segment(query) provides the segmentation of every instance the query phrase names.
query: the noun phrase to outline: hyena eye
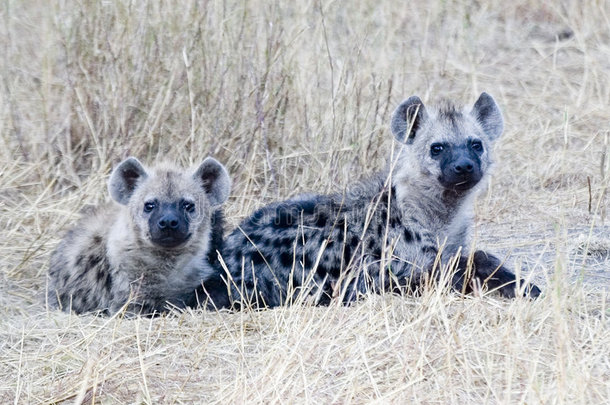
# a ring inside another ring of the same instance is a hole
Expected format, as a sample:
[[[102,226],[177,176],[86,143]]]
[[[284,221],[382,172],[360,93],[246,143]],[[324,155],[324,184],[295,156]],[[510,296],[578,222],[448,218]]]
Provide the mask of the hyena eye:
[[[444,149],[444,145],[443,145],[439,143],[436,143],[431,145],[430,150],[432,156],[437,156],[441,153],[442,153]]]
[[[156,206],[155,202],[153,201],[149,201],[144,204],[144,211],[145,213],[149,213],[153,211]]]
[[[483,146],[481,141],[475,140],[476,141],[472,141],[471,146],[472,149],[476,152],[482,152],[483,150]]]
[[[186,212],[193,213],[195,210],[195,204],[191,202],[187,201],[184,201],[182,204],[183,208]]]

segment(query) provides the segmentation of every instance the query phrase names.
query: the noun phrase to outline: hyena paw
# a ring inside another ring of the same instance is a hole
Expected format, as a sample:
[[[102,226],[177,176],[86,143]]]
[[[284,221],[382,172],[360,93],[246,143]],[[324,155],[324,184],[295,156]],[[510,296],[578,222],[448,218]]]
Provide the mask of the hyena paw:
[[[523,281],[522,280],[521,285],[526,285],[526,287],[524,290],[524,297],[532,298],[538,298],[542,293],[542,292],[539,287],[534,284],[527,283],[527,284]]]
[[[520,280],[520,287],[518,290],[516,283],[512,282],[499,288],[498,291],[503,297],[508,298],[516,298],[518,295],[527,298],[534,299],[539,297],[542,292],[539,287],[534,284],[525,282],[524,280]],[[522,290],[522,293],[519,292]]]

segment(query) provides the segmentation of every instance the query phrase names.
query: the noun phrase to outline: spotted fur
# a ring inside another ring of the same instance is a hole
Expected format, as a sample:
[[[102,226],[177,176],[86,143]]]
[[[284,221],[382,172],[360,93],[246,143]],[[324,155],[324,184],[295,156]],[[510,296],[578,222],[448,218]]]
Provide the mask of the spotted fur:
[[[322,305],[335,298],[347,303],[368,292],[417,290],[424,279],[429,279],[434,269],[446,268],[453,257],[457,257],[458,270],[453,278],[454,287],[466,292],[472,285],[473,278],[508,297],[515,297],[515,276],[494,257],[478,250],[471,255],[472,267],[468,263],[474,198],[485,182],[491,168],[493,144],[503,131],[503,121],[500,111],[492,97],[484,92],[470,110],[457,108],[449,102],[428,110],[418,97],[411,97],[399,105],[393,115],[391,127],[397,142],[396,152],[389,160],[386,170],[368,179],[348,186],[345,192],[328,195],[305,195],[261,208],[239,225],[226,239],[223,256],[232,278],[231,300],[235,306],[253,305],[259,307],[289,304],[304,296]],[[529,285],[526,292],[535,297],[541,292],[536,286]]]
[[[134,158],[127,158],[113,172],[109,181],[109,192],[115,202],[85,213],[77,224],[68,232],[52,255],[49,271],[48,301],[51,306],[78,313],[95,312],[110,314],[117,312],[128,302],[128,313],[147,314],[163,312],[170,307],[182,308],[195,305],[206,297],[202,294],[201,280],[213,278],[218,272],[214,267],[218,265],[217,252],[221,250],[223,218],[219,205],[229,196],[230,180],[225,168],[213,158],[207,158],[195,171],[187,171],[165,163],[149,170]]]

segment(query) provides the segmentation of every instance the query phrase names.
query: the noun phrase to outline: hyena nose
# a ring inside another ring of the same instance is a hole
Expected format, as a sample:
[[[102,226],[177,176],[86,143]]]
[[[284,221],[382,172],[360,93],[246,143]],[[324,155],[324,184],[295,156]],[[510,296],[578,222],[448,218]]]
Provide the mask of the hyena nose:
[[[159,219],[158,224],[159,229],[174,229],[178,228],[179,223],[178,219],[175,215],[169,214],[168,214]]]
[[[465,174],[472,173],[474,169],[474,164],[472,160],[468,159],[463,159],[459,161],[454,165],[453,169],[456,174]]]

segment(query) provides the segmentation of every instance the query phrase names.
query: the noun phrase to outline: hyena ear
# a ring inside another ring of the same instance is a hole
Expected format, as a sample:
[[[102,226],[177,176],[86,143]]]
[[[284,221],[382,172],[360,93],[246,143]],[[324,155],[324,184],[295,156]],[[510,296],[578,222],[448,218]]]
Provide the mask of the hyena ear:
[[[231,186],[231,180],[224,166],[216,160],[208,156],[196,170],[193,176],[197,180],[201,182],[203,187],[212,206],[216,206],[221,204],[226,201],[229,195]]]
[[[110,177],[108,184],[108,189],[111,196],[115,201],[123,205],[127,205],[135,189],[140,181],[148,177],[148,174],[142,164],[134,157],[129,157],[122,162],[115,168]]]
[[[503,131],[503,118],[499,108],[492,96],[484,92],[483,92],[475,103],[471,112],[471,114],[481,125],[484,131],[489,137],[493,141],[500,137]]]
[[[393,114],[391,122],[391,129],[396,139],[400,142],[408,144],[413,142],[417,130],[421,127],[422,123],[428,119],[428,115],[423,103],[419,97],[415,96],[411,96],[400,104],[396,109]]]

